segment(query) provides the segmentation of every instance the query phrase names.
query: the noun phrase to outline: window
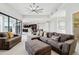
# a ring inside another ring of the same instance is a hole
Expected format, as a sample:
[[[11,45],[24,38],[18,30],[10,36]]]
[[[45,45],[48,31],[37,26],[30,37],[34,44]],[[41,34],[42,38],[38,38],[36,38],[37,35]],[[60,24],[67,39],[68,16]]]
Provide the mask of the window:
[[[3,22],[3,32],[8,32],[8,17],[3,15],[3,20],[2,18]]]
[[[65,17],[59,17],[57,21],[57,31],[61,33],[66,33],[66,22]]]
[[[16,26],[16,30],[17,34],[21,34],[21,28],[22,24],[21,21],[17,20]]]
[[[10,20],[9,24],[10,22],[9,31],[10,31],[16,34],[16,19],[10,18],[9,22]]]
[[[3,19],[2,21],[3,17],[0,13],[0,32],[4,31],[3,30]]]
[[[1,15],[0,13],[0,32],[8,32],[8,17],[4,15]]]
[[[0,12],[0,32],[13,32],[15,34],[21,34],[22,22],[18,20],[17,20],[14,18],[5,14]]]

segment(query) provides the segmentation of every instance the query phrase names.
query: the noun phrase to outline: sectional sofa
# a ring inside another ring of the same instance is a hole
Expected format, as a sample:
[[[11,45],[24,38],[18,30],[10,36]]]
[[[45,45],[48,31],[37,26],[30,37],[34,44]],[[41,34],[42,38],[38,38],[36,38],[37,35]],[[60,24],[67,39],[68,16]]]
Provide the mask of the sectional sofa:
[[[78,40],[74,39],[74,35],[64,34],[53,32],[52,33],[50,32],[38,31],[37,30],[36,35],[34,35],[28,36],[32,39],[30,40],[34,40],[38,39],[38,40],[51,46],[52,49],[56,52],[62,55],[65,55],[63,54],[68,55],[73,54],[75,51],[77,41]],[[41,44],[40,43],[40,45],[41,45]]]
[[[21,42],[21,36],[20,35],[16,35],[14,34],[12,38],[8,38],[7,33],[8,32],[0,32],[0,50],[9,50],[10,49],[20,42]]]
[[[40,37],[40,39],[41,41],[46,43],[50,45],[54,51],[58,52],[60,54],[68,54],[66,55],[70,54],[73,54],[75,52],[76,44],[77,40],[73,38],[75,37],[73,35],[65,34],[64,34],[53,32],[54,33],[49,33],[48,32],[47,37]]]

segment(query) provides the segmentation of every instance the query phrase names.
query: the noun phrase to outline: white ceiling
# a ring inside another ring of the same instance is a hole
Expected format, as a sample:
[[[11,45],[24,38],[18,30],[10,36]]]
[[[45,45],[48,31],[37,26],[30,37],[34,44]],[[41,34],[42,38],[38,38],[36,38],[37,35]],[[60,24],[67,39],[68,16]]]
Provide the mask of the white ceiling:
[[[38,3],[36,4],[40,6],[39,7],[44,9],[42,13],[38,14],[30,12],[28,12],[30,11],[26,9],[31,7],[28,6],[32,3],[8,3],[10,4],[6,4],[8,5],[14,9],[20,14],[23,16],[24,14],[24,16],[29,15],[50,15],[53,11],[54,13],[57,8],[58,10],[58,7],[62,4],[60,3]]]

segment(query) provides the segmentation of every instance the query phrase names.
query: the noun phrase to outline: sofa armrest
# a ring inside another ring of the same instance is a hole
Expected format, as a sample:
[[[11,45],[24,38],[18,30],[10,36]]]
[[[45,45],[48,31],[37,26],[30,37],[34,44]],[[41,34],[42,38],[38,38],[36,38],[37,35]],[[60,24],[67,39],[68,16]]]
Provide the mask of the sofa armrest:
[[[73,54],[75,51],[76,44],[77,40],[73,39],[65,41],[63,45],[62,46],[62,53],[67,54]]]
[[[6,37],[0,37],[0,40],[3,39],[1,40],[5,39],[9,39]]]
[[[6,42],[10,42],[16,40],[16,39],[21,40],[21,36],[18,36],[11,38],[7,40],[6,41]]]
[[[77,40],[75,39],[71,41],[69,42],[71,43],[67,42],[65,43],[69,44],[69,54],[73,54],[75,51],[76,46],[77,42]]]
[[[3,49],[5,45],[7,38],[8,37],[0,37],[0,49]]]
[[[73,40],[68,40],[63,43],[71,44],[76,40],[71,39]]]

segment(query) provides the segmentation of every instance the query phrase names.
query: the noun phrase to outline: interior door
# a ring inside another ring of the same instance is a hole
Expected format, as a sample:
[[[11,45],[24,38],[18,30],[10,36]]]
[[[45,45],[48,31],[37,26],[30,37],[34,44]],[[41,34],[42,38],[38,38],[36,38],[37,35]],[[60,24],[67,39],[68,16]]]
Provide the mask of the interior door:
[[[75,13],[73,15],[73,20],[74,30],[74,34],[77,39],[79,39],[79,12]]]

